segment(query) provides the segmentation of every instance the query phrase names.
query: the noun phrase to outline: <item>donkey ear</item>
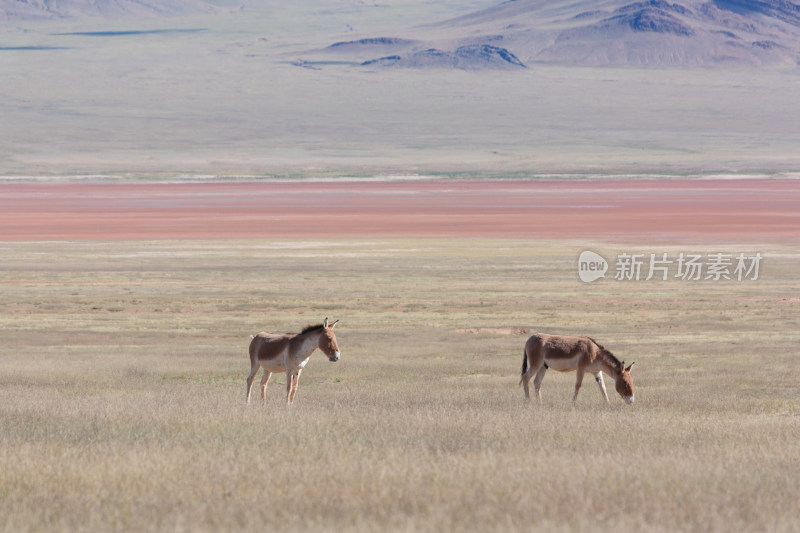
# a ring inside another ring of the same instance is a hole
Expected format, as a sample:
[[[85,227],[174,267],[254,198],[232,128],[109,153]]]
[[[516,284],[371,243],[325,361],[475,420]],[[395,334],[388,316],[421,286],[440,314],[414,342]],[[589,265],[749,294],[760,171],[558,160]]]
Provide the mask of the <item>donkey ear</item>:
[[[634,363],[635,365],[635,362],[633,362],[625,369],[627,372],[631,372],[630,371],[632,367]]]
[[[328,319],[327,316],[324,320],[323,324],[323,328],[326,329],[328,328]]]
[[[339,321],[338,318],[337,320],[333,322],[330,326],[330,329],[334,329],[336,325]]]

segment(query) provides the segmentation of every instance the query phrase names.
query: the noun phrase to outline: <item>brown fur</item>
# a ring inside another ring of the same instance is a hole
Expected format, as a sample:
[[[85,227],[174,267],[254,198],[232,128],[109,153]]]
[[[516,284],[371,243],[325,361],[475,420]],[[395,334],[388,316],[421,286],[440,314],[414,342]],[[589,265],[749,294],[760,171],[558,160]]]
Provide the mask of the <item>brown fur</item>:
[[[632,404],[634,396],[633,383],[630,373],[631,365],[627,367],[610,352],[589,337],[566,336],[543,334],[534,334],[528,340],[525,346],[521,380],[524,387],[526,400],[530,398],[529,389],[529,381],[533,379],[537,398],[541,401],[541,385],[545,372],[551,368],[562,372],[577,371],[575,390],[573,400],[576,400],[585,372],[593,373],[606,402],[609,402],[602,375],[603,371],[615,380],[615,388],[622,398]]]
[[[251,361],[255,360],[260,361],[268,361],[277,357],[297,335],[295,334],[289,334],[279,335],[269,334],[265,332],[261,332],[253,337],[249,349]]]

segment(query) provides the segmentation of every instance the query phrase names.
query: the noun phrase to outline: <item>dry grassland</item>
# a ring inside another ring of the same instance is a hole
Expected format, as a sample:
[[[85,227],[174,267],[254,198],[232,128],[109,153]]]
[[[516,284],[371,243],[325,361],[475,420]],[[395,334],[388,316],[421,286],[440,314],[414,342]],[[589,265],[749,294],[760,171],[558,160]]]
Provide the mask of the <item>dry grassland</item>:
[[[13,243],[0,248],[0,531],[301,531],[800,531],[800,389],[798,385],[798,253],[795,247],[725,245],[690,248],[706,252],[760,251],[765,255],[759,280],[743,282],[579,282],[576,258],[588,243],[455,239],[377,239],[328,242],[254,242]],[[548,373],[543,386],[544,406],[526,405],[518,384],[524,341],[531,330],[592,335],[626,361],[635,361],[636,405],[629,407],[615,394],[607,407],[592,380],[587,380],[575,407],[570,403],[574,376]],[[343,320],[337,330],[343,360],[333,364],[316,354],[303,374],[294,407],[284,407],[283,376],[274,376],[265,405],[245,405],[248,336],[260,330],[291,331],[327,316]],[[596,244],[591,248],[610,257],[622,249]]]

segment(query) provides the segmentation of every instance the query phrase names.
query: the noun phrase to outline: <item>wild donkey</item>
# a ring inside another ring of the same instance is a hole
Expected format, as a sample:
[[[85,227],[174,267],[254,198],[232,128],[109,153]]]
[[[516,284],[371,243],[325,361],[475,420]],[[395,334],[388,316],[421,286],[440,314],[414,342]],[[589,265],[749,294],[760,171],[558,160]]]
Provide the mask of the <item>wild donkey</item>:
[[[615,388],[622,398],[630,405],[634,402],[633,382],[630,373],[633,363],[626,368],[614,355],[590,338],[542,334],[533,334],[526,343],[520,383],[524,385],[525,398],[530,400],[529,381],[534,377],[534,385],[537,398],[541,402],[540,388],[545,373],[548,368],[564,372],[576,370],[577,374],[573,401],[576,400],[585,372],[593,373],[607,404],[609,401],[602,375],[603,371],[615,379]]]
[[[247,379],[247,402],[250,402],[252,383],[260,367],[265,370],[261,384],[261,396],[264,401],[269,379],[274,372],[286,371],[287,405],[291,405],[297,390],[299,377],[314,350],[318,347],[333,363],[340,359],[340,352],[334,330],[338,320],[330,324],[326,317],[323,324],[307,327],[298,334],[271,334],[262,332],[252,336],[249,348],[251,371]]]

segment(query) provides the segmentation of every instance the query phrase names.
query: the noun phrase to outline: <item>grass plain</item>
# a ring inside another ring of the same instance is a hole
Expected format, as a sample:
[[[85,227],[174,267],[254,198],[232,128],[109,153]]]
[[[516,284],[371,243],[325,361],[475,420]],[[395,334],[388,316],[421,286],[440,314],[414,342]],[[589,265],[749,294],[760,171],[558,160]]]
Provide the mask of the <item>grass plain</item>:
[[[648,252],[762,252],[764,258],[757,281],[600,281],[585,285],[577,277],[577,255],[587,247],[610,257],[635,248],[599,242],[496,239],[378,238],[325,240],[155,241],[4,243],[0,247],[0,529],[8,531],[208,531],[215,530],[322,531],[797,531],[800,494],[800,416],[797,249],[779,244],[636,248]],[[548,373],[543,384],[544,405],[526,404],[518,384],[524,342],[531,331],[589,334],[634,366],[637,404],[627,407],[615,393],[607,407],[591,379],[586,381],[575,406],[570,402],[575,375]],[[294,407],[284,407],[284,376],[274,376],[264,404],[245,405],[248,336],[260,330],[292,331],[326,316],[343,320],[337,330],[343,358],[333,365],[316,353],[302,376]]]

